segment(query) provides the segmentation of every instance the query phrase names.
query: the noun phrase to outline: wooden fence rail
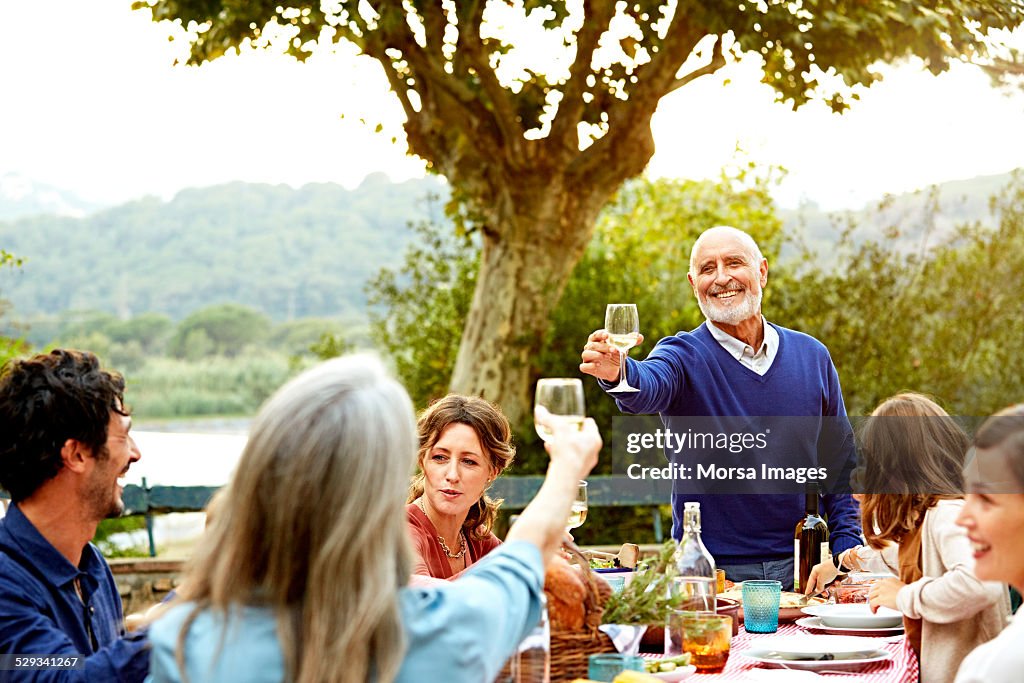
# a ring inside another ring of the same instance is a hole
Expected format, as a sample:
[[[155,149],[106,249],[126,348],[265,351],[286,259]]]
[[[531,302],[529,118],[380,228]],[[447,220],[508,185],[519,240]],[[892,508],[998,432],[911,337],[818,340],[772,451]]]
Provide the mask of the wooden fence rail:
[[[123,497],[126,515],[145,515],[151,557],[156,554],[153,536],[153,517],[159,514],[202,511],[219,486],[149,486],[144,478],[141,485],[128,485],[124,487]],[[653,507],[652,522],[655,540],[661,542],[663,534],[660,515],[656,507],[669,502],[665,494],[655,490],[653,481],[649,487],[637,486],[637,482],[630,482],[629,487],[620,485],[622,478],[610,476],[593,476],[588,478],[588,504],[593,507],[626,506],[642,506]],[[534,497],[545,477],[537,475],[505,476],[496,479],[489,492],[491,497],[504,499],[503,509],[520,510]]]

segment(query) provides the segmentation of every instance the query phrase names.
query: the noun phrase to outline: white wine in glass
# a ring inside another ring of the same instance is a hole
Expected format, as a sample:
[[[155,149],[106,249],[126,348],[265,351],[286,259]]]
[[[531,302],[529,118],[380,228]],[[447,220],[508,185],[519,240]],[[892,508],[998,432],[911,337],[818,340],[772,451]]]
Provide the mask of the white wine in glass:
[[[582,381],[577,378],[541,378],[537,384],[535,398],[535,406],[544,408],[550,413],[548,420],[554,422],[558,421],[568,423],[581,430],[585,419],[585,407]],[[553,435],[549,427],[535,421],[535,429],[542,440],[549,441]]]
[[[605,328],[608,333],[608,343],[618,349],[620,356],[620,383],[608,392],[635,392],[640,391],[628,384],[625,374],[626,358],[629,349],[636,345],[639,338],[639,320],[636,305],[631,303],[616,303],[607,305],[606,311]]]
[[[567,531],[580,527],[584,523],[587,516],[588,510],[587,485],[587,481],[580,481],[577,488],[577,494],[575,499],[572,504],[569,518],[566,527]]]

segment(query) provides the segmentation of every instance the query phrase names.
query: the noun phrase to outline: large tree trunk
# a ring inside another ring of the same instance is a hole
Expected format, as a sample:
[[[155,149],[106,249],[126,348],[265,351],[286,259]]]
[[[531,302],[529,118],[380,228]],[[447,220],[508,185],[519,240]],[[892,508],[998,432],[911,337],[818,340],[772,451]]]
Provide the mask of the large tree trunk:
[[[473,299],[463,332],[450,387],[453,392],[479,395],[499,403],[514,426],[529,418],[532,408],[530,396],[532,361],[536,358],[566,283],[592,235],[597,216],[612,191],[604,189],[568,187],[558,180],[532,178],[523,182],[523,187],[507,188],[500,201],[491,207],[490,218],[499,225],[485,226],[480,268]],[[591,330],[580,330],[580,344]]]

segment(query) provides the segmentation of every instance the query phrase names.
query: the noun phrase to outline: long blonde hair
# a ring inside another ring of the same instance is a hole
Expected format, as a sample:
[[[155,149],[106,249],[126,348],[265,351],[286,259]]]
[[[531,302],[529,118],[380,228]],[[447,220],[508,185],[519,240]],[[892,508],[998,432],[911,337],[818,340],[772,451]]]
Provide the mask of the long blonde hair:
[[[866,540],[871,547],[882,550],[889,541],[899,543],[907,534],[920,525],[926,511],[939,500],[962,497],[963,487],[962,467],[971,441],[961,426],[932,399],[922,394],[905,392],[884,400],[859,429],[860,455],[865,463],[863,485],[865,493],[861,502],[862,526]]]
[[[433,403],[420,414],[417,423],[419,446],[416,460],[421,470],[413,476],[407,497],[407,503],[413,502],[425,492],[425,478],[422,471],[424,459],[446,428],[453,424],[465,424],[475,431],[494,474],[495,478],[511,465],[516,453],[509,422],[498,406],[479,397],[454,394],[450,394]],[[462,527],[470,537],[479,540],[485,540],[492,531],[502,499],[491,499],[485,492],[469,510]]]
[[[387,375],[375,357],[355,356],[327,361],[285,384],[261,409],[229,486],[182,582],[181,598],[196,603],[182,630],[177,647],[178,666],[184,673],[184,643],[189,627],[202,609],[220,611],[227,620],[229,610],[247,604],[274,610],[288,680],[301,683],[366,681],[371,675],[385,683],[395,679],[406,653],[397,590],[408,582],[412,555],[401,507],[416,448],[412,405],[404,389]]]

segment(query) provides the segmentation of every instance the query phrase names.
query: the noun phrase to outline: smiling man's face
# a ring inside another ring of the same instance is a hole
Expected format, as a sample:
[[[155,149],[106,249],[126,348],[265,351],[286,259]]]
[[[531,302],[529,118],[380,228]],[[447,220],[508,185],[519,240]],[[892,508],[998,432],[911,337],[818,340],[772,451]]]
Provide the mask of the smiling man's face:
[[[701,237],[693,261],[693,270],[688,276],[703,314],[710,321],[734,326],[761,316],[762,289],[767,281],[767,264],[762,258],[759,262],[746,243],[732,231],[717,230]]]
[[[140,458],[140,452],[130,434],[131,417],[111,410],[104,453],[94,453],[94,465],[89,475],[85,491],[86,502],[94,518],[98,520],[119,516],[125,510],[122,498],[123,488],[119,480],[126,474],[130,466]]]

